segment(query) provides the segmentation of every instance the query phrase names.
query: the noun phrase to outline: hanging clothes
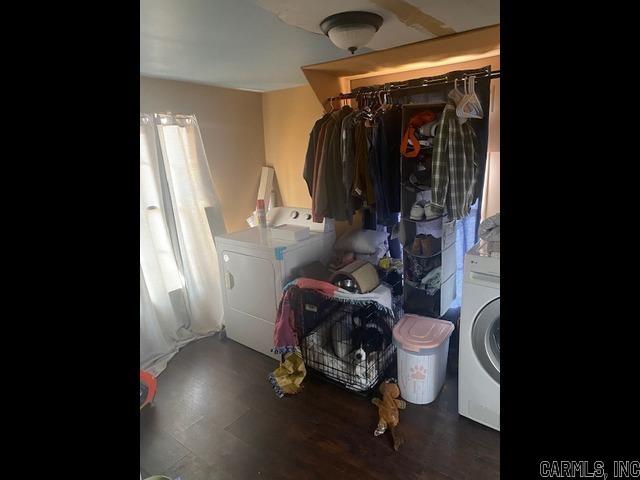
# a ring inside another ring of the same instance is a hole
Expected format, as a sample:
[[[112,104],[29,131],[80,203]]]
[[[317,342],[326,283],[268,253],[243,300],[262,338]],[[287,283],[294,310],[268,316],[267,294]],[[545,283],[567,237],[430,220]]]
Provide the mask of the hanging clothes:
[[[312,213],[314,222],[322,222],[324,218],[324,212],[327,201],[326,174],[326,166],[325,164],[327,156],[329,140],[332,132],[335,127],[335,120],[333,115],[329,114],[327,120],[321,127],[315,152],[315,156],[312,191]]]
[[[342,124],[345,118],[353,113],[353,109],[348,105],[341,108],[336,114],[335,128],[332,135],[328,160],[328,172],[327,183],[329,199],[328,210],[324,215],[339,221],[352,221],[352,215],[348,208],[347,194],[344,183],[342,148]]]
[[[401,206],[400,144],[402,136],[402,108],[398,105],[389,105],[383,102],[374,115],[368,105],[356,111],[348,105],[324,115],[316,121],[310,133],[303,171],[303,175],[312,199],[312,214],[315,222],[321,222],[325,217],[352,223],[354,212],[364,207],[374,208],[377,225],[391,227],[399,221]]]
[[[402,110],[398,105],[390,108],[380,110],[375,116],[371,147],[369,153],[369,172],[372,178],[375,194],[378,223],[382,225],[391,226],[398,222],[401,208],[400,197],[400,143],[402,135]]]
[[[316,162],[316,155],[319,139],[320,132],[323,125],[329,118],[330,114],[326,114],[319,118],[315,123],[310,133],[303,171],[303,177],[308,187],[309,195],[313,197],[314,169]]]
[[[349,106],[344,106],[338,111],[331,112],[316,121],[310,133],[303,171],[303,175],[312,199],[312,214],[314,222],[322,222],[325,217],[351,223],[355,208],[351,196],[355,167],[354,110]]]
[[[375,204],[376,200],[372,180],[369,174],[369,152],[371,141],[371,128],[366,127],[364,120],[360,120],[355,125],[354,129],[355,167],[354,178],[351,190],[351,195],[361,201],[364,206],[371,206]]]
[[[341,149],[342,171],[342,178],[345,197],[347,219],[351,224],[354,210],[361,208],[361,202],[352,196],[352,189],[354,182],[356,168],[355,165],[355,138],[356,112],[352,111],[343,118],[341,129]]]
[[[399,220],[400,204],[400,176],[399,147],[401,136],[402,113],[400,106],[385,106],[378,111],[370,126],[367,120],[371,120],[371,114],[366,110],[356,111],[348,105],[339,110],[328,113],[316,121],[310,133],[303,171],[303,175],[312,199],[312,214],[315,222],[320,222],[326,217],[351,223],[355,212],[363,207],[375,208],[378,225],[391,226]]]
[[[462,218],[469,214],[472,205],[478,196],[475,187],[478,170],[478,163],[476,157],[476,135],[474,130],[468,122],[461,124],[456,113],[456,103],[450,97],[442,113],[441,123],[434,141],[432,161],[432,202],[439,207],[446,209],[450,217],[457,220]]]
[[[332,120],[331,114],[326,114],[314,125],[314,129],[317,129],[317,134],[314,134],[314,130],[311,132],[304,172],[308,186],[310,195],[312,199],[312,213],[314,216],[314,221],[322,221],[322,219],[318,220],[315,214],[316,206],[318,179],[320,162],[322,155],[328,123]]]
[[[346,195],[343,185],[341,145],[342,120],[353,111],[350,106],[346,106],[336,112],[332,112],[329,119],[324,125],[324,138],[322,144],[322,151],[318,167],[317,185],[313,202],[313,211],[314,221],[320,222],[326,217],[340,221],[351,220],[347,214]]]

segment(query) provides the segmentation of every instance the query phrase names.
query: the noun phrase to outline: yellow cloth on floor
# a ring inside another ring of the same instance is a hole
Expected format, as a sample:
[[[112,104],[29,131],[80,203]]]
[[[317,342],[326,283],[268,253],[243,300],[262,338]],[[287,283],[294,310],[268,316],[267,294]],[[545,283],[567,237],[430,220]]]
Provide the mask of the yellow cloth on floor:
[[[299,351],[285,353],[283,360],[277,368],[269,375],[269,379],[274,388],[278,397],[282,397],[286,394],[295,394],[300,392],[302,388],[301,384],[306,375],[306,369],[301,355]]]

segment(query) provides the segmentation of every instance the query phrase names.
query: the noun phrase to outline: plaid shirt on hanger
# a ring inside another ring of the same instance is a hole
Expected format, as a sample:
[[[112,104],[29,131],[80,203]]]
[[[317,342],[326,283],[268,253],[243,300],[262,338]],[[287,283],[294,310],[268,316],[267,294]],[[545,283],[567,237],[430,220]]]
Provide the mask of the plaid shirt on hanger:
[[[461,219],[469,213],[471,206],[475,200],[475,187],[478,165],[475,157],[476,153],[475,143],[476,135],[468,121],[460,124],[457,116],[455,103],[450,99],[443,112],[440,126],[434,141],[432,161],[432,202],[442,207],[446,207],[449,216],[455,219]]]

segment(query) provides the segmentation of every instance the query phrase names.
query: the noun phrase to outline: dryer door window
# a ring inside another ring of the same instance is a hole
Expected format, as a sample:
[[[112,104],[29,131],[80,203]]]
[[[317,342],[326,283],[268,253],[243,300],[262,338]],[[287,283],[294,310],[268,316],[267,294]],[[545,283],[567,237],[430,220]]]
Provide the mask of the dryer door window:
[[[484,369],[496,382],[500,383],[500,297],[489,303],[479,312],[474,321],[471,333],[473,350],[480,363]]]

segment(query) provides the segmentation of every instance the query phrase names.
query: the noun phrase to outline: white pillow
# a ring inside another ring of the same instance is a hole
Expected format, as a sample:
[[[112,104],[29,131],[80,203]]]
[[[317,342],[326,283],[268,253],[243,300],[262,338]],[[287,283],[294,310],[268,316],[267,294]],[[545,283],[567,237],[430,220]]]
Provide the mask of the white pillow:
[[[357,254],[375,254],[378,248],[386,243],[388,234],[386,232],[382,232],[371,230],[354,230],[346,233],[337,240],[334,248],[338,251],[349,252],[353,252]]]
[[[370,254],[362,254],[356,253],[355,256],[356,260],[363,260],[373,264],[374,265],[378,265],[380,259],[384,257],[388,250],[388,246],[383,245],[377,248],[376,253]]]

